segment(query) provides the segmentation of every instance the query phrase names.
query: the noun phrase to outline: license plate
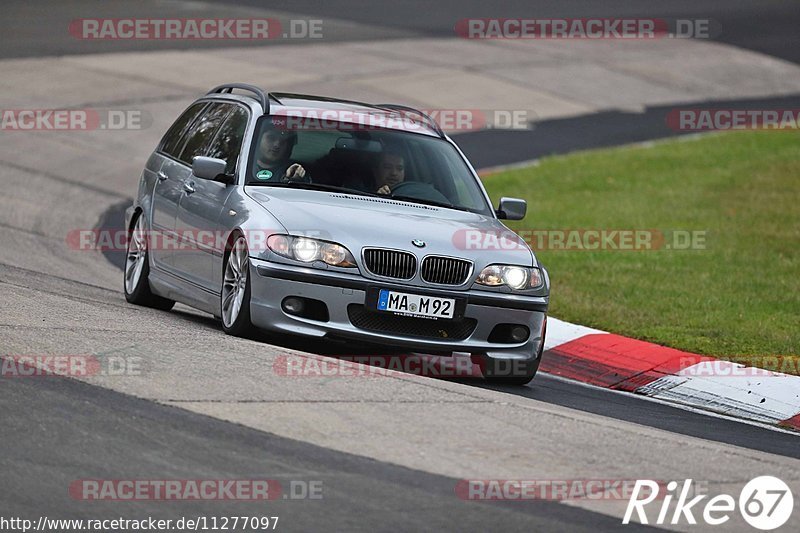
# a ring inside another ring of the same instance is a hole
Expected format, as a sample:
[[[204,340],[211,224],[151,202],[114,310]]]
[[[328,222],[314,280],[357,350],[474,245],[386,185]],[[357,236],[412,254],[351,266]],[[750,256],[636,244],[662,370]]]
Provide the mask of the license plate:
[[[385,289],[381,289],[378,296],[377,307],[378,310],[392,312],[400,314],[430,318],[438,318],[453,319],[455,310],[455,299],[411,294],[392,291]]]

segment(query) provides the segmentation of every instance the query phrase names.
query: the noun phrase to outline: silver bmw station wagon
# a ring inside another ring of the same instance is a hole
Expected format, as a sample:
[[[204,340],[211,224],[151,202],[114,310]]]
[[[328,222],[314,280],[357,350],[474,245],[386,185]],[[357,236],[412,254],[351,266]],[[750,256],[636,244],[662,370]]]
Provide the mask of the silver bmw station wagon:
[[[458,147],[426,113],[393,104],[372,104],[299,94],[269,93],[247,84],[228,84],[215,88],[189,106],[171,126],[145,165],[134,204],[125,214],[129,235],[123,287],[128,302],[168,310],[178,301],[219,317],[226,334],[245,335],[254,328],[310,337],[378,343],[384,346],[436,354],[468,353],[488,380],[514,384],[529,383],[538,369],[544,344],[550,279],[528,246],[499,220],[524,218],[526,201],[503,197],[495,210],[477,174]]]

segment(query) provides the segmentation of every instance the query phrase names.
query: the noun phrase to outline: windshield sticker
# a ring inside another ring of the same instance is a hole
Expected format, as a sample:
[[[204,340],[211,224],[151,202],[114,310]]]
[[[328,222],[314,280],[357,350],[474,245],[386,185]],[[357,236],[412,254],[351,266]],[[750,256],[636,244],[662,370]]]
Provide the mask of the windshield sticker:
[[[272,176],[273,175],[272,171],[268,170],[264,169],[266,170],[261,170],[257,172],[256,177],[257,179],[262,180],[269,180]]]

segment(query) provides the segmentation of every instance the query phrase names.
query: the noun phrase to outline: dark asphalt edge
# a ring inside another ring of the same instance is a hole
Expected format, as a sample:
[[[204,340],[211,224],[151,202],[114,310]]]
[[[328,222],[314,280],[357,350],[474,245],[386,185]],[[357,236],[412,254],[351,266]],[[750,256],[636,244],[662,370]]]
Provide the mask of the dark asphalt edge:
[[[565,154],[578,151],[617,147],[650,141],[674,138],[701,133],[697,131],[678,131],[669,127],[667,123],[668,114],[676,110],[695,110],[718,109],[732,110],[793,109],[800,108],[800,92],[790,95],[762,98],[696,101],[648,107],[642,113],[619,111],[605,111],[574,117],[533,122],[529,130],[503,130],[491,129],[453,135],[454,139],[476,169],[492,168],[529,161],[548,156]]]

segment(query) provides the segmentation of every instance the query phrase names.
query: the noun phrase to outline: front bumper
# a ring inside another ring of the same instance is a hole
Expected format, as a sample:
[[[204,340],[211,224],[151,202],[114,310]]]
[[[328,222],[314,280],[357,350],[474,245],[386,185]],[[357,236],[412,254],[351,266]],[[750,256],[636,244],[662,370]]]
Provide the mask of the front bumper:
[[[474,291],[429,290],[397,283],[387,283],[338,272],[292,266],[251,258],[251,321],[258,327],[267,330],[308,336],[353,339],[416,350],[463,352],[501,359],[526,360],[535,359],[544,341],[543,334],[548,302],[547,298]],[[463,339],[426,337],[369,329],[354,325],[347,307],[352,310],[364,305],[368,288],[376,286],[414,293],[466,299],[463,319],[475,321],[474,329]],[[328,321],[320,321],[287,314],[281,307],[282,300],[293,296],[319,300],[327,304],[329,315]],[[508,323],[526,325],[530,330],[530,336],[522,343],[489,342],[489,337],[496,325]]]

